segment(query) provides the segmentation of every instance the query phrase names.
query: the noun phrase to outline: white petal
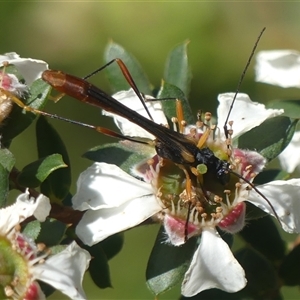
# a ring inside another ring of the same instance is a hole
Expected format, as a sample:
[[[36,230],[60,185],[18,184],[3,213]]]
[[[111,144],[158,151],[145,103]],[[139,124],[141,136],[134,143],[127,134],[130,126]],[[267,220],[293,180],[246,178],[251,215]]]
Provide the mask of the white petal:
[[[34,266],[34,273],[35,279],[37,279],[47,283],[63,293],[72,299],[86,299],[86,297],[82,287],[82,282],[84,274],[87,269],[89,262],[91,258],[89,253],[85,250],[81,248],[74,242],[61,252],[48,258],[44,263],[40,264]]]
[[[114,234],[138,225],[156,213],[163,210],[154,195],[150,195],[139,198],[133,199],[116,208],[102,209],[96,211],[88,210],[84,215],[76,228],[76,233],[83,243],[91,246],[92,245],[97,243]]]
[[[122,117],[120,117],[115,114],[105,111],[103,111],[103,115],[113,117],[116,125],[125,136],[138,137],[146,138],[150,139],[154,139],[155,137],[139,126],[133,123]],[[126,106],[133,110],[137,112],[141,115],[149,119],[149,117],[145,109],[140,100],[132,89],[126,91],[122,91],[117,93],[112,96]],[[164,125],[168,124],[167,120],[163,112],[161,103],[158,101],[150,101],[145,103],[155,123]],[[147,99],[155,99],[150,96],[146,96]]]
[[[51,209],[50,199],[42,194],[41,193],[35,201],[36,208],[33,214],[36,219],[41,222],[44,222],[46,218],[49,214]]]
[[[43,70],[44,72],[47,68],[48,70],[48,65],[45,61],[29,58],[22,58],[17,54],[14,52],[10,52],[12,53],[7,53],[3,55],[0,55],[0,66],[1,68],[3,66],[3,62],[8,61],[10,65],[11,64],[15,65],[18,70],[25,80],[27,85],[31,85],[34,81],[41,77]]]
[[[233,138],[236,138],[242,134],[259,125],[265,121],[266,119],[280,115],[284,112],[284,110],[272,109],[266,109],[264,105],[256,102],[252,102],[247,94],[239,93],[236,98],[233,108],[230,114],[229,121],[233,121]],[[235,93],[225,93],[218,96],[219,105],[217,110],[218,120],[218,127],[222,130],[230,108]]]
[[[16,225],[23,221],[27,218],[33,215],[40,221],[44,221],[49,214],[51,207],[49,200],[47,197],[41,194],[36,200],[29,197],[29,192],[25,192],[27,193],[20,194],[16,200],[16,203],[0,210],[0,232],[4,235],[9,231]]]
[[[256,59],[256,64],[255,68],[256,74],[256,81],[262,82],[275,85],[286,88],[291,87],[295,87],[300,88],[300,54],[298,51],[290,50],[273,50],[271,51],[262,51],[257,54]]]
[[[97,210],[101,208],[108,208],[117,207],[130,200],[144,196],[153,194],[153,189],[150,184],[136,179],[125,172],[115,165],[103,163],[95,163],[82,173],[80,175],[77,184],[77,191],[72,200],[74,209],[79,210],[85,210],[90,209]]]
[[[205,290],[215,288],[231,293],[236,292],[242,289],[246,286],[247,281],[245,277],[245,272],[233,255],[230,249],[224,240],[219,235],[214,228],[204,228],[201,238],[201,242],[193,257],[190,267],[186,273],[183,281],[181,290],[183,295],[187,297],[193,296]]]
[[[300,167],[300,150],[299,152],[300,146],[300,131],[296,131],[298,132],[295,132],[291,141],[281,154],[278,157],[280,161],[282,167],[286,172],[291,173],[297,168],[295,167]]]
[[[300,233],[300,203],[299,199],[300,191],[300,179],[290,179],[292,180],[284,181],[280,180],[271,182],[267,184],[261,185],[257,187],[262,194],[270,201],[280,219],[281,223],[283,229],[289,233]],[[274,216],[274,213],[270,206],[255,190],[251,190],[249,196],[248,201],[252,203],[264,211]]]

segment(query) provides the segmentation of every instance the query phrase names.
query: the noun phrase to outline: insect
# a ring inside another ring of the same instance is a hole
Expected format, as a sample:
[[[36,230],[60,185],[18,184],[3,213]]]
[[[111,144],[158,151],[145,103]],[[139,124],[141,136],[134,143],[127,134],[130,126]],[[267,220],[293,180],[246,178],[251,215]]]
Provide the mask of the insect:
[[[217,179],[224,184],[228,181],[228,162],[218,159],[209,148],[199,149],[195,143],[182,135],[182,134],[155,123],[151,120],[147,119],[116,100],[95,86],[83,79],[58,71],[47,70],[43,73],[42,78],[57,90],[83,102],[96,106],[125,118],[138,125],[156,137],[153,142],[157,153],[160,157],[171,160],[174,163],[189,167],[195,167],[200,164],[205,164],[209,172],[214,173]],[[123,62],[119,60],[118,63],[121,64],[126,76],[130,76],[129,72]]]
[[[161,158],[166,159],[178,165],[185,172],[187,181],[190,181],[190,172],[194,173],[197,165],[205,165],[207,169],[207,173],[213,176],[218,182],[224,186],[229,182],[231,173],[243,180],[247,183],[260,195],[266,200],[272,209],[276,218],[280,220],[272,205],[266,197],[248,180],[244,178],[230,169],[230,163],[226,160],[222,160],[215,156],[212,150],[207,147],[201,148],[192,140],[188,138],[181,133],[177,132],[158,124],[153,121],[144,102],[144,98],[139,91],[125,64],[120,59],[116,58],[84,78],[80,78],[72,75],[67,74],[61,71],[47,70],[43,72],[42,79],[52,86],[55,89],[63,94],[66,94],[80,101],[97,107],[113,113],[125,118],[141,127],[156,137],[151,143],[155,148],[157,153]],[[117,63],[124,76],[143,104],[148,114],[150,119],[142,116],[128,107],[124,105],[94,85],[85,80],[114,62]],[[240,79],[224,125],[225,138],[229,138],[229,131],[227,124],[242,81],[253,56],[259,40],[265,29],[263,29],[260,34],[254,46]],[[73,121],[54,115],[28,108],[28,110],[47,116],[92,128],[99,132],[112,136],[120,138],[125,137],[106,128],[84,124],[80,122]],[[136,141],[136,140],[126,137],[126,139]],[[188,216],[190,212],[190,205],[188,208]],[[16,103],[21,106],[16,98]]]

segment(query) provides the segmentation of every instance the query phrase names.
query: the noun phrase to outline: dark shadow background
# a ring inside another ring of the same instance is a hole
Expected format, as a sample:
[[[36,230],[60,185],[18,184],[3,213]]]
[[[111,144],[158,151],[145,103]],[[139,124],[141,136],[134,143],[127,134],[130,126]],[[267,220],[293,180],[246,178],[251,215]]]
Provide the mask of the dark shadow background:
[[[120,44],[137,57],[154,86],[159,86],[163,72],[165,59],[171,48],[189,38],[189,56],[193,74],[193,79],[190,97],[192,108],[196,111],[200,109],[215,112],[218,93],[235,91],[239,79],[258,34],[264,26],[268,27],[259,44],[258,50],[275,49],[300,49],[300,34],[299,15],[300,3],[242,2],[237,3],[233,2],[165,2],[161,3],[119,2],[13,2],[0,2],[1,34],[1,53],[15,51],[23,57],[39,58],[47,61],[52,69],[59,69],[78,76],[84,76],[103,64],[102,58],[105,45],[111,39]],[[115,288],[103,291],[95,288],[87,279],[85,287],[89,299],[154,299],[153,295],[146,288],[144,276],[147,259],[158,228],[149,227],[131,230],[127,234],[123,252],[111,261],[112,281]],[[80,157],[88,148],[113,140],[82,128],[56,121],[51,122],[63,137],[69,151],[72,164],[73,184],[74,193],[76,178],[91,163]],[[105,125],[109,122],[102,118],[99,110],[87,106],[66,97],[57,104],[49,103],[45,110],[73,119],[93,124]],[[242,85],[241,91],[249,94],[254,101],[265,102],[274,98],[299,98],[300,92],[295,89],[284,90],[254,82],[253,62]],[[13,142],[12,149],[17,158],[17,167],[21,168],[36,157],[34,133],[34,125]],[[109,92],[109,88],[104,76],[100,74],[92,81]],[[160,299],[177,299],[179,294],[179,287],[158,298]],[[286,299],[292,299],[300,295],[297,291],[295,295],[287,294]],[[57,294],[50,299],[63,299]]]

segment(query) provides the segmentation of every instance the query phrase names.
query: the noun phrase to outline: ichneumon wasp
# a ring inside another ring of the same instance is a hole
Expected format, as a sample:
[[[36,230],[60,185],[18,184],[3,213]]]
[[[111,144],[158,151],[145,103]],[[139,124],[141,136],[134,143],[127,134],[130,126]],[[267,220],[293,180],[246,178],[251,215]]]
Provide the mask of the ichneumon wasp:
[[[83,78],[81,78],[58,71],[48,70],[44,71],[42,75],[42,79],[51,85],[55,90],[59,91],[62,95],[66,94],[80,101],[113,113],[125,118],[141,127],[153,135],[155,139],[149,143],[155,147],[158,156],[175,164],[185,173],[186,179],[186,187],[188,198],[191,193],[191,177],[198,177],[196,166],[205,165],[208,173],[223,186],[227,185],[231,173],[244,181],[268,202],[274,213],[275,217],[279,220],[278,216],[272,205],[266,197],[247,179],[230,169],[230,161],[218,158],[210,148],[199,146],[202,142],[197,143],[193,140],[179,132],[170,129],[154,122],[144,103],[145,99],[140,92],[123,61],[117,58]],[[135,92],[136,96],[141,100],[148,114],[150,119],[142,116],[128,107],[124,105],[97,87],[86,80],[91,76],[107,67],[114,62],[116,62],[129,84]],[[22,103],[19,99],[11,95],[6,90],[1,91],[9,97],[20,106],[27,110],[53,118],[60,119],[72,123],[88,127],[107,135],[119,138],[124,138],[137,142],[135,139],[123,136],[106,128],[101,127],[70,120],[25,106]],[[228,139],[230,135],[227,124],[242,81],[244,77],[264,29],[263,29],[256,42],[242,74],[226,119],[224,126],[225,137]],[[191,208],[191,203],[188,203],[188,209],[185,230],[185,236],[187,240],[187,225]],[[208,199],[209,195],[202,186],[204,197]]]

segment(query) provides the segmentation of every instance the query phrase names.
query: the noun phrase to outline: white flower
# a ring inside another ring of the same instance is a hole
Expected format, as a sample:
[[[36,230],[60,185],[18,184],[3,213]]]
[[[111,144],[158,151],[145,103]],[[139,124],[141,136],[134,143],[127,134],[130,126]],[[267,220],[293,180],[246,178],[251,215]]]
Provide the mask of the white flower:
[[[193,296],[205,290],[215,288],[229,292],[236,292],[244,288],[247,282],[245,278],[245,272],[233,255],[229,247],[219,235],[217,231],[211,228],[205,228],[202,233],[201,238],[201,242],[194,255],[192,261],[188,270],[185,274],[181,290],[183,295],[187,297]]]
[[[182,177],[174,181],[172,187],[177,190],[170,190],[163,178],[171,167],[175,167],[181,173],[179,168],[166,161],[160,166],[159,161],[148,163],[148,169],[144,177],[142,173],[138,174],[144,178],[145,182],[138,180],[127,174],[116,166],[102,163],[96,163],[81,174],[78,181],[77,192],[73,199],[73,205],[75,209],[87,210],[83,218],[76,228],[77,233],[84,242],[90,245],[94,244],[113,234],[137,225],[152,216],[163,223],[170,243],[177,246],[183,244],[187,238],[201,234],[201,242],[186,273],[182,286],[182,293],[186,296],[192,296],[206,289],[216,288],[230,292],[237,292],[247,285],[244,271],[232,254],[228,246],[218,234],[215,226],[220,226],[224,230],[235,232],[242,229],[245,223],[245,206],[244,201],[248,201],[274,216],[274,213],[266,200],[253,189],[249,191],[249,184],[253,179],[251,172],[260,172],[264,166],[266,160],[256,152],[237,149],[233,149],[235,172],[249,181],[247,183],[231,174],[231,178],[236,182],[236,189],[233,197],[226,193],[223,200],[217,197],[218,193],[223,193],[224,187],[216,182],[217,189],[212,200],[209,193],[204,193],[202,187],[194,186],[187,190],[186,175],[182,172]],[[295,195],[300,192],[300,180],[294,181],[278,181],[257,187],[270,201],[285,230],[292,232],[300,231],[296,216],[300,214],[300,209],[295,202]],[[282,114],[283,110],[266,109],[263,105],[251,101],[246,94],[238,94],[234,108],[231,113],[229,120],[234,120],[232,138],[236,138],[269,118]],[[228,93],[219,95],[220,105],[218,109],[218,118],[220,126],[224,124],[234,93]],[[222,153],[227,151],[223,132],[219,131],[217,142],[210,134],[207,138],[206,145],[211,149],[215,149]],[[130,91],[118,93],[122,99],[128,95],[128,101],[139,101]],[[203,203],[210,203],[209,208],[215,212],[208,216],[198,197],[204,198]],[[123,132],[122,120],[116,117],[119,129]],[[188,208],[186,203],[196,201],[200,206],[192,205]],[[138,133],[131,129],[130,136],[138,136]],[[282,197],[278,196],[281,187],[285,191]],[[213,175],[204,173],[203,177]],[[131,124],[126,122],[126,129]],[[144,162],[143,170],[147,169]],[[205,177],[203,183],[205,188]]]
[[[236,98],[233,108],[230,115],[229,121],[232,120],[234,121],[233,126],[233,138],[235,139],[262,123],[267,119],[275,117],[280,115],[284,113],[284,109],[266,109],[265,105],[256,102],[252,102],[247,94],[239,93]],[[218,125],[220,128],[223,139],[224,137],[223,126],[227,117],[235,93],[225,93],[218,96],[219,105],[217,109]]]
[[[0,234],[4,236],[8,234],[16,225],[21,223],[27,218],[31,216],[35,216],[38,221],[43,222],[49,214],[51,207],[49,200],[45,195],[41,195],[36,199],[29,197],[29,192],[27,191],[26,193],[20,194],[13,205],[7,207],[0,210]]]
[[[256,74],[256,81],[270,84],[279,86],[284,88],[288,88],[293,87],[300,88],[300,52],[293,50],[273,50],[269,51],[262,51],[257,54],[256,59],[256,64],[255,68]]]
[[[1,269],[6,275],[0,278],[1,285],[4,289],[0,294],[10,299],[46,299],[36,280],[39,280],[47,283],[73,299],[84,299],[86,298],[82,288],[82,278],[84,273],[87,268],[90,256],[86,251],[77,246],[75,242],[70,245],[58,254],[49,256],[49,253],[41,254],[41,248],[19,231],[19,224],[27,218],[33,216],[39,221],[43,222],[50,212],[51,206],[48,198],[41,194],[37,199],[29,197],[29,193],[27,192],[18,196],[15,204],[0,210],[0,261]]]
[[[81,174],[77,183],[77,192],[73,198],[73,208],[79,210],[87,210],[83,217],[76,228],[76,232],[79,238],[87,245],[93,245],[111,235],[135,226],[139,224],[161,210],[161,206],[153,193],[153,189],[150,184],[137,179],[131,176],[114,165],[103,163],[95,163]]]
[[[269,51],[262,51],[257,54],[257,60],[255,68],[256,72],[256,81],[272,84],[285,88],[291,87],[300,88],[300,52],[293,50],[271,50]],[[296,168],[300,166],[300,155],[298,150],[300,145],[300,134],[298,130],[294,135],[290,143],[278,157],[282,168],[289,173],[292,173]]]
[[[69,246],[59,253],[55,255],[49,257],[44,263],[35,265],[33,273],[33,278],[47,283],[63,293],[72,299],[86,299],[86,297],[82,287],[82,282],[84,274],[88,267],[91,258],[88,252],[79,247],[76,242],[72,242]]]
[[[36,80],[40,78],[43,71],[49,68],[46,62],[29,58],[21,58],[17,53],[11,52],[0,56],[0,68],[4,68],[0,72],[0,123],[8,116],[11,110],[13,105],[13,101],[23,103],[18,98],[23,96],[28,91],[28,87]],[[9,73],[5,72],[5,67],[10,64],[16,67],[20,74],[25,80],[25,84],[20,82],[16,75]],[[15,96],[15,99],[11,99]]]
[[[300,221],[299,217],[300,213],[300,204],[299,200],[300,186],[300,179],[291,179],[286,181],[280,180],[273,181],[266,184],[261,185],[257,187],[262,194],[270,201],[280,220],[282,227],[286,232],[291,233],[300,233]],[[258,194],[253,190],[252,190],[249,195],[248,201],[252,203],[267,213],[274,216],[274,212],[264,199]]]
[[[282,151],[278,157],[281,165],[284,170],[289,173],[293,173],[296,168],[300,169],[300,153],[299,149],[300,145],[300,131],[296,131],[293,136],[292,139],[286,148]]]
[[[124,118],[112,113],[103,110],[102,113],[107,116],[113,117],[114,121],[116,125],[120,130],[122,134],[126,136],[146,138],[151,139],[156,138],[151,134],[139,126],[131,122]],[[139,99],[132,88],[128,91],[121,91],[113,95],[113,97],[123,104],[145,117],[149,119],[149,117],[143,105]],[[164,125],[168,124],[167,120],[162,110],[162,104],[158,101],[149,101],[144,103],[145,104],[150,114],[155,122],[159,124]],[[147,100],[155,99],[152,97],[147,95]]]
[[[29,58],[21,58],[18,54],[14,52],[9,52],[11,53],[6,53],[2,55],[0,55],[0,67],[3,67],[3,64],[6,63],[14,65],[18,70],[25,80],[26,84],[26,85],[30,86],[34,81],[40,78],[43,72],[44,71],[48,69],[48,65],[45,61]]]

